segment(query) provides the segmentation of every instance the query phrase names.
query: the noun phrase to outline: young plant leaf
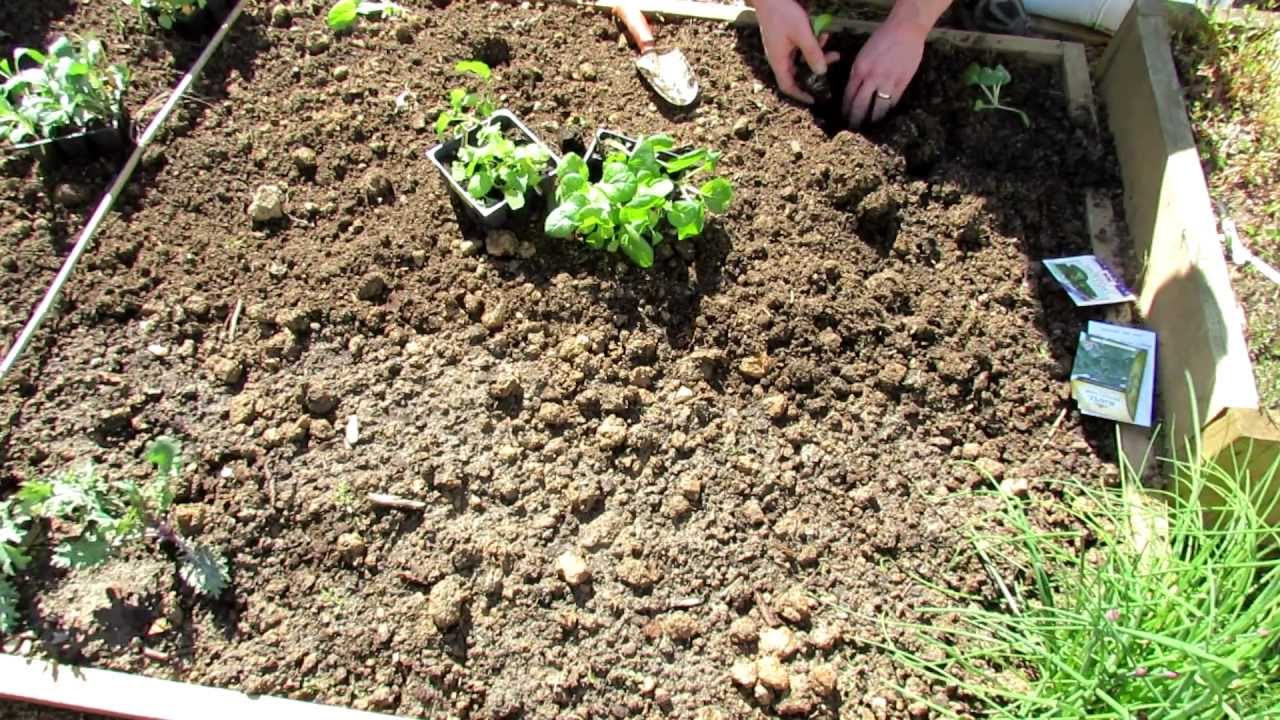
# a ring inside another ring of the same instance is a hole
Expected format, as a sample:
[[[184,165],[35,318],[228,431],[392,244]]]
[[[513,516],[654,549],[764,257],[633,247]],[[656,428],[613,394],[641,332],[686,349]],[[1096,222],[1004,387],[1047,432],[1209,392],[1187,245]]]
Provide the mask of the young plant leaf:
[[[620,248],[627,257],[638,266],[642,268],[648,268],[652,266],[654,257],[653,248],[634,230],[628,228],[619,244]]]
[[[455,64],[455,71],[460,74],[472,75],[487,81],[491,78],[491,68],[485,63],[478,60],[464,60]]]
[[[586,197],[581,194],[575,194],[567,197],[554,209],[549,213],[544,223],[544,231],[548,236],[562,239],[571,237],[578,224],[577,216],[583,209],[586,204]]]
[[[327,15],[327,23],[330,29],[336,31],[344,30],[354,24],[358,17],[358,8],[359,4],[357,0],[339,0],[330,9]]]
[[[683,200],[673,203],[667,213],[667,219],[677,231],[678,238],[682,240],[699,235],[703,230],[705,219],[705,206],[700,202],[689,200]]]
[[[830,28],[834,20],[834,16],[829,13],[822,13],[811,18],[811,28],[815,37],[820,36]]]
[[[699,192],[706,204],[707,208],[716,213],[722,213],[726,211],[733,198],[733,189],[729,181],[723,178],[715,178],[705,183],[699,188]]]
[[[0,632],[9,633],[16,627],[19,619],[18,608],[18,595],[16,589],[6,578],[0,576]]]
[[[196,592],[207,597],[218,597],[230,583],[227,561],[215,551],[200,543],[184,539],[179,542],[180,560],[179,577]]]
[[[98,565],[107,560],[110,554],[110,544],[106,539],[94,533],[87,533],[76,539],[60,544],[56,549],[52,558],[52,562],[55,567],[67,569],[80,569]]]

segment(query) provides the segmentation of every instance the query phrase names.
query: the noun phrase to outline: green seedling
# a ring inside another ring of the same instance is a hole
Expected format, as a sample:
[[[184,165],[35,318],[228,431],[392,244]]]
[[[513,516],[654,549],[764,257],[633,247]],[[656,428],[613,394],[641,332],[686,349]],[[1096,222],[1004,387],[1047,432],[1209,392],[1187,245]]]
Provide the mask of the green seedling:
[[[449,107],[440,113],[436,123],[436,132],[444,138],[459,137],[462,141],[450,169],[451,177],[475,200],[505,200],[512,211],[523,209],[528,190],[539,191],[538,184],[550,161],[550,152],[535,142],[518,143],[507,135],[500,124],[485,121],[496,109],[492,99],[485,91],[471,91],[466,88],[453,88],[449,94]],[[462,61],[454,69],[461,74],[475,77],[486,83],[492,78],[490,68],[481,61]]]
[[[129,79],[129,71],[124,65],[104,65],[105,50],[101,41],[91,38],[74,41],[61,36],[43,52],[30,48],[19,48],[14,52],[12,64],[8,59],[0,59],[0,134],[13,145],[36,141],[54,139],[68,132],[112,124],[121,115],[123,95]]]
[[[834,21],[834,16],[829,13],[823,13],[811,17],[811,28],[815,37],[819,37],[830,29]]]
[[[156,475],[148,482],[107,480],[94,466],[88,464],[67,470],[51,478],[25,481],[12,496],[0,503],[0,631],[9,631],[17,621],[17,594],[10,579],[30,563],[33,538],[38,535],[47,537],[52,548],[51,562],[55,567],[74,570],[96,566],[134,546],[149,542],[176,550],[179,578],[196,592],[209,597],[218,597],[229,584],[227,561],[213,549],[197,540],[183,536],[177,529],[171,513],[180,466],[179,445],[175,440],[161,437],[150,444],[145,458],[156,467]],[[35,527],[47,525],[47,533],[35,533]]]
[[[361,0],[340,0],[330,8],[327,17],[327,24],[331,30],[340,31],[348,28],[354,25],[360,17],[367,17],[386,18],[404,14],[406,12],[403,7],[393,2]]]
[[[996,110],[1002,110],[1013,113],[1019,116],[1026,127],[1032,126],[1026,113],[1021,110],[1001,103],[1000,96],[1002,88],[1010,82],[1012,78],[1008,70],[1002,64],[991,67],[982,66],[974,63],[967,68],[964,75],[966,85],[974,85],[979,88],[985,97],[976,99],[973,106],[975,111]]]
[[[550,237],[565,238],[577,235],[590,247],[624,254],[635,264],[644,268],[652,267],[655,247],[665,241],[667,231],[673,230],[679,240],[700,236],[704,229],[707,212],[723,213],[733,198],[733,187],[727,179],[715,177],[698,184],[692,181],[701,173],[714,173],[720,153],[705,149],[696,149],[669,157],[659,157],[674,146],[673,138],[659,134],[640,139],[631,152],[617,147],[605,157],[601,181],[590,183],[586,162],[575,153],[568,153],[556,170],[557,185],[555,195],[558,206],[548,215],[544,230]]]
[[[177,22],[190,17],[206,6],[208,0],[123,0],[124,4],[129,5],[142,15],[152,17],[156,23],[166,30],[172,29]]]

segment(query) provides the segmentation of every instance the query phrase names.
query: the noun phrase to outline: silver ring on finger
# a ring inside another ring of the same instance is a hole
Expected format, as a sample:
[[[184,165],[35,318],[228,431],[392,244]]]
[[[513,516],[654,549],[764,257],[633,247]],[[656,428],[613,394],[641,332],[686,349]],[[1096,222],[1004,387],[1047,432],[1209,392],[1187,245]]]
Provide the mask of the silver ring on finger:
[[[879,99],[888,101],[892,99],[892,95],[883,92],[879,90],[875,90],[875,96]]]

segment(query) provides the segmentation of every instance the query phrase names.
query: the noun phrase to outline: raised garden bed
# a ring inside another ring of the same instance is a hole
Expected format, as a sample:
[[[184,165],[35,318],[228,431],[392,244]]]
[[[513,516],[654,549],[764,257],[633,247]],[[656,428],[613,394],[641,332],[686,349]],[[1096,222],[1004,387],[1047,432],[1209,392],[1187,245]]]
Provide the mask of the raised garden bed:
[[[987,483],[976,469],[1031,486],[1066,473],[1096,483],[1114,475],[1111,424],[1078,419],[1064,388],[1082,314],[1039,268],[1038,259],[1090,250],[1085,191],[1107,199],[1121,187],[1112,160],[1101,150],[1081,95],[1080,47],[957,36],[932,48],[900,111],[866,137],[841,131],[774,95],[754,29],[665,22],[660,35],[690,56],[704,86],[701,104],[681,114],[661,109],[635,77],[631,54],[604,13],[554,6],[495,13],[482,5],[455,3],[403,23],[362,23],[353,35],[329,39],[320,6],[278,25],[247,17],[204,89],[219,101],[197,106],[147,168],[69,289],[60,322],[47,328],[0,397],[4,484],[92,459],[116,477],[142,476],[141,448],[158,433],[179,435],[190,455],[180,502],[188,526],[231,558],[234,589],[214,603],[192,599],[165,564],[143,555],[74,576],[37,564],[23,583],[28,645],[62,660],[236,689],[416,715],[587,717],[665,712],[676,717],[763,716],[762,703],[725,679],[736,656],[750,654],[762,626],[787,626],[799,641],[786,667],[799,678],[838,674],[838,693],[795,692],[791,710],[816,716],[902,715],[908,703],[886,688],[908,679],[889,658],[856,641],[864,631],[809,595],[838,596],[847,607],[909,619],[936,596],[911,580],[919,574],[950,588],[981,589],[987,576],[974,558],[951,562],[962,526],[991,507],[961,491]],[[446,69],[467,56],[495,65],[495,87],[540,137],[583,147],[597,124],[635,134],[657,131],[725,152],[719,169],[738,188],[735,204],[699,242],[644,272],[583,247],[541,237],[536,222],[516,232],[536,252],[523,258],[455,212],[425,152],[433,104],[452,84]],[[33,169],[10,163],[0,207],[14,222],[3,265],[5,322],[21,319],[50,277],[78,214],[51,205]],[[996,58],[1013,71],[1004,99],[1032,115],[1030,130],[1011,114],[973,114],[964,68]],[[254,188],[287,184],[288,216],[271,228],[253,228],[245,211]],[[51,23],[58,30],[95,29],[123,48],[103,7],[87,4]],[[585,558],[592,580],[570,588],[554,564],[569,549]],[[426,502],[413,513],[368,506],[370,491]],[[137,49],[143,88],[169,79]],[[73,181],[92,187],[107,177],[89,170]],[[353,444],[343,436],[352,415],[361,429]]]

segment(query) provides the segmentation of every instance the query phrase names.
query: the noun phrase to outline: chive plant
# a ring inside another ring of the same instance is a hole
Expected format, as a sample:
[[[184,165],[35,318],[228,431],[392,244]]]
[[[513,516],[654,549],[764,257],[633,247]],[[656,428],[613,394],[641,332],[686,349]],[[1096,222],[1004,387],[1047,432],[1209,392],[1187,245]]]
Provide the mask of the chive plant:
[[[1077,482],[1059,483],[1060,497],[1022,500],[1002,495],[1002,533],[972,533],[972,550],[993,578],[988,595],[974,598],[922,581],[957,604],[924,609],[926,622],[880,621],[883,637],[873,641],[916,673],[948,689],[953,701],[901,690],[943,717],[1044,718],[1274,719],[1280,699],[1280,532],[1264,521],[1277,502],[1264,491],[1276,477],[1277,461],[1259,482],[1199,461],[1173,462],[1179,493],[1144,491],[1128,471],[1120,488],[1101,488]],[[1038,503],[1069,513],[1074,530],[1048,532],[1036,522]]]

